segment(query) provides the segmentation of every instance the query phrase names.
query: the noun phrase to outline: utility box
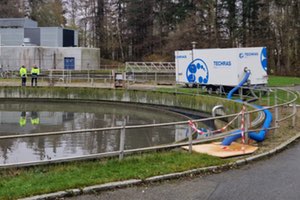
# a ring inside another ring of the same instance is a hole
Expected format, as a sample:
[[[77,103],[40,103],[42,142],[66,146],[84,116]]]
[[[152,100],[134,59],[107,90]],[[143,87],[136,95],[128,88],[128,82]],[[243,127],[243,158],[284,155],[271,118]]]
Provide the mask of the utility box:
[[[238,85],[245,75],[245,68],[249,69],[251,72],[249,79],[249,85],[263,85],[267,84],[267,51],[265,47],[254,47],[252,48],[237,48],[215,49],[198,49],[179,51],[175,51],[176,79],[176,83],[194,84],[198,84],[206,86],[212,85],[215,86],[234,86]]]
[[[126,72],[115,72],[113,69],[112,74],[113,78],[114,88],[120,87],[125,88],[126,86]]]

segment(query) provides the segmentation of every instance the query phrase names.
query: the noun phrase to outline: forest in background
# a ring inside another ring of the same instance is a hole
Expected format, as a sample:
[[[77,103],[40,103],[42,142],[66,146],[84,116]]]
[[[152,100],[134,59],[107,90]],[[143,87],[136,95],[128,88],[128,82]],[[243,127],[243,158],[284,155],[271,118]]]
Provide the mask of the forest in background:
[[[270,74],[300,76],[300,0],[0,0],[1,4],[0,11],[0,18],[15,17],[28,17],[38,22],[39,26],[59,26],[78,30],[79,36],[79,46],[86,47],[96,47],[101,49],[101,58],[119,61],[174,61],[174,51],[191,49],[193,41],[197,42],[196,48],[219,48],[242,47],[253,47],[266,46],[268,50],[268,69]]]

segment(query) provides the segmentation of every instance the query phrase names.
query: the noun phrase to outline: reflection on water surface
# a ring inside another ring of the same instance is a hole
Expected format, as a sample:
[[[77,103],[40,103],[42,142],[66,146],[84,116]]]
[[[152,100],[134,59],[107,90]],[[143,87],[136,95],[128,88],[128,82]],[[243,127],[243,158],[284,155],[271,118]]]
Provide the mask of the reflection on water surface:
[[[0,132],[0,136],[8,135],[27,134],[57,131],[74,130],[96,128],[112,127],[125,125],[138,125],[178,121],[186,120],[187,118],[177,114],[152,108],[130,104],[101,103],[51,102],[2,102],[0,104],[0,121],[1,125]],[[119,130],[113,131],[105,131],[105,132],[68,134],[43,137],[22,138],[16,139],[0,139],[0,164],[32,161],[85,155],[104,152],[115,151],[119,149]],[[171,143],[184,137],[186,133],[185,126],[178,126],[173,126],[152,128],[134,129],[126,130],[125,149],[129,149],[152,146]]]

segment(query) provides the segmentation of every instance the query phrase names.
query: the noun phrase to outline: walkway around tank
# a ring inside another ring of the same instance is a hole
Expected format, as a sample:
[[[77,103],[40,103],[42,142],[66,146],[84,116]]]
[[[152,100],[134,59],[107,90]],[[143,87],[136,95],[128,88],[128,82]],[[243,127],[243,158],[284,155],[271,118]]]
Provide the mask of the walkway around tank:
[[[55,84],[51,86],[50,86],[49,82],[45,81],[38,81],[38,86],[60,87],[83,87],[102,88],[114,88],[114,84],[110,83],[109,81],[107,82],[86,82],[88,81],[82,82],[78,82],[74,81],[70,83],[66,83],[61,81],[55,82]],[[174,85],[167,84],[167,85],[152,84],[132,83],[127,83],[126,86],[130,89],[150,89],[164,87],[174,87]],[[0,86],[21,86],[21,82],[18,80],[9,80],[3,79],[1,80],[0,81]],[[29,83],[27,83],[26,87],[31,87]]]

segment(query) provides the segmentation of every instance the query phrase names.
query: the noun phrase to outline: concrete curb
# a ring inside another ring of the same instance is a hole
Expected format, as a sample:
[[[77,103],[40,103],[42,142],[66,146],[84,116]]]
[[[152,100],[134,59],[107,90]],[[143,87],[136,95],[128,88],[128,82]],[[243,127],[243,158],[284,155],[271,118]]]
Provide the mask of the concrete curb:
[[[235,166],[241,166],[251,162],[259,160],[263,158],[271,156],[285,149],[285,148],[296,140],[300,138],[300,132],[298,134],[284,142],[270,151],[266,152],[243,159],[241,159],[229,164],[218,166],[213,166],[195,169],[189,170],[182,172],[162,175],[156,176],[151,177],[144,180],[140,179],[134,179],[123,181],[109,183],[97,185],[86,187],[82,189],[74,189],[63,191],[47,194],[35,196],[22,199],[23,200],[51,200],[67,197],[75,196],[85,194],[90,194],[96,192],[103,191],[137,185],[144,183],[148,183],[179,178],[194,175],[206,173],[216,173],[222,171],[222,170],[231,168]]]
[[[109,183],[103,184],[92,186],[86,187],[82,189],[82,193],[84,194],[88,194],[94,192],[102,191],[107,190],[118,188],[120,188],[132,185],[136,185],[142,183],[142,180],[138,179],[133,179],[129,180],[123,181]]]

